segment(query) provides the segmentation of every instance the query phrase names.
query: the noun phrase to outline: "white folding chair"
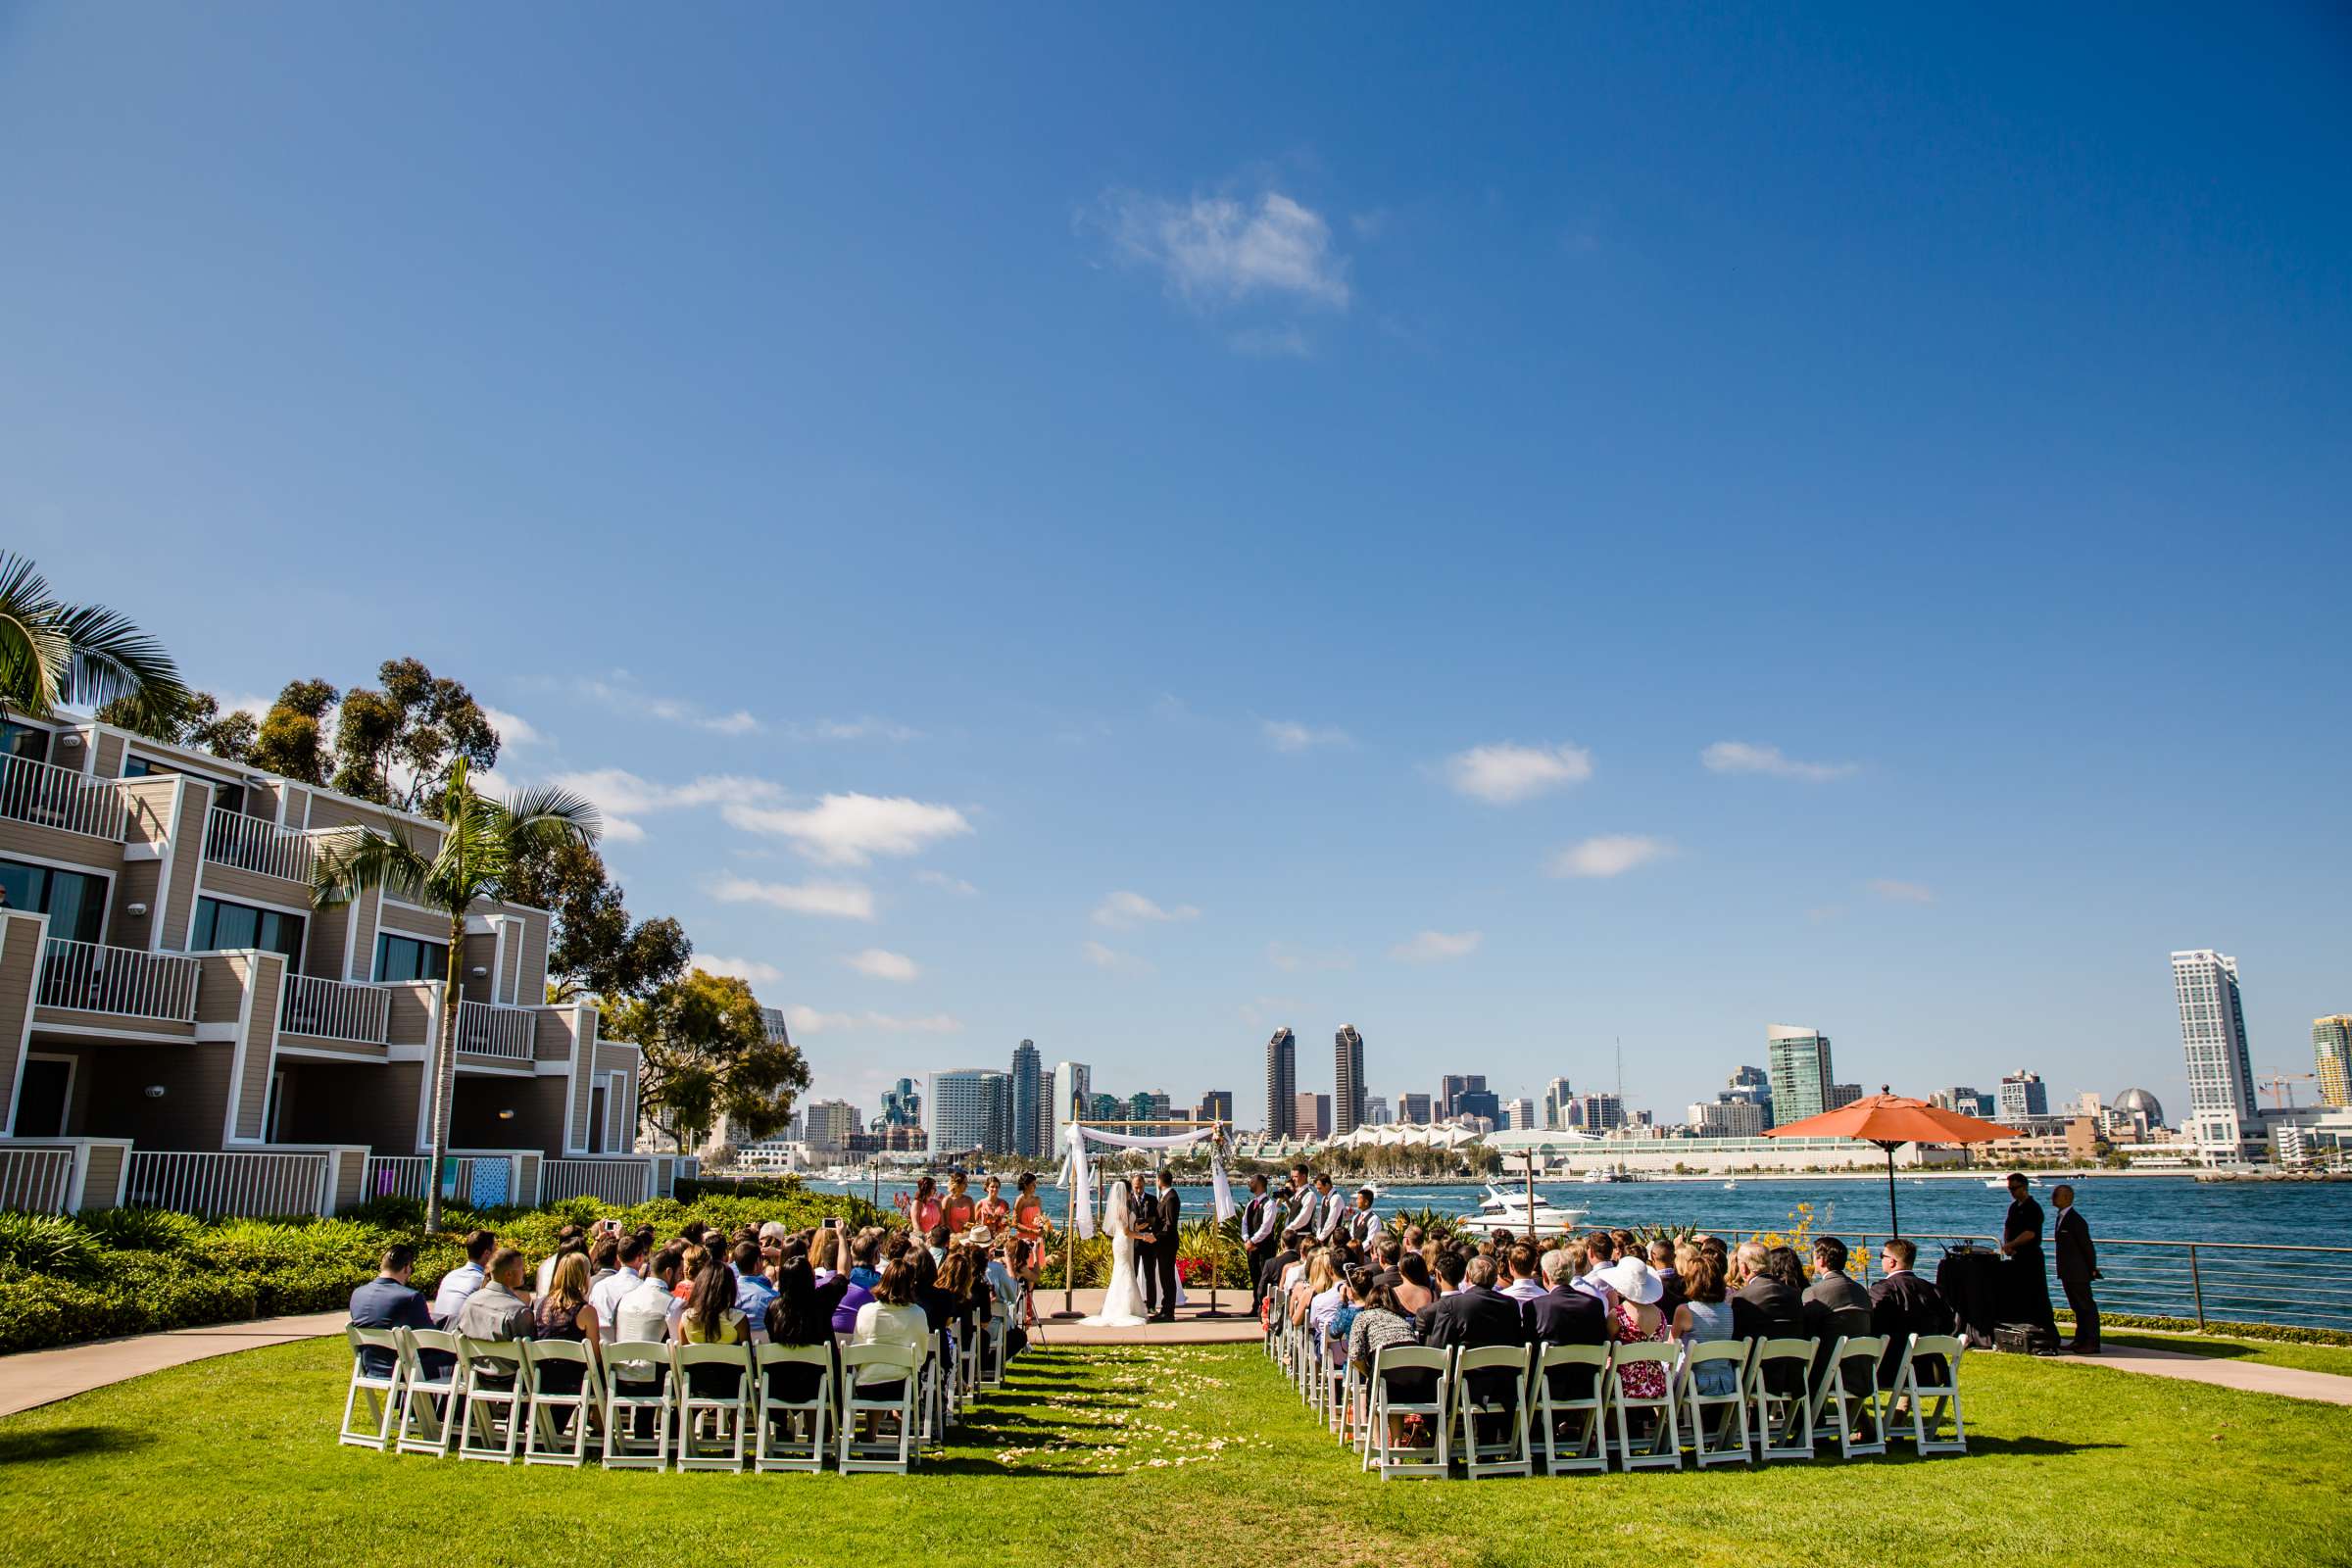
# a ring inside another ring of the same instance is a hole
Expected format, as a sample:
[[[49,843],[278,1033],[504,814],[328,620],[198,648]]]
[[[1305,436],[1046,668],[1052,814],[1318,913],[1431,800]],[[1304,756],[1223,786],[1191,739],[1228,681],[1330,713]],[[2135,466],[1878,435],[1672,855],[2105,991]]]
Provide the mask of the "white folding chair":
[[[756,1348],[754,1358],[758,1376],[754,1468],[758,1471],[821,1471],[829,1445],[828,1422],[834,1408],[832,1345],[781,1346],[772,1343]],[[785,1365],[815,1368],[816,1382],[813,1397],[806,1400],[784,1400],[773,1396],[772,1373]],[[804,1444],[792,1435],[795,1425],[805,1420],[808,1440]]]
[[[672,1347],[671,1365],[676,1406],[676,1469],[681,1470],[741,1470],[746,1457],[748,1414],[752,1404],[753,1363],[749,1345],[691,1344]],[[720,1393],[699,1393],[692,1373],[700,1368],[710,1374],[704,1381],[724,1381],[732,1374],[732,1388]]]
[[[456,1335],[440,1330],[408,1330],[401,1337],[402,1379],[397,1452],[446,1457],[454,1451],[460,1433],[462,1410],[457,1373],[462,1351]]]
[[[1370,1379],[1369,1434],[1363,1468],[1377,1471],[1384,1481],[1396,1476],[1446,1477],[1450,1471],[1450,1435],[1447,1423],[1451,1396],[1451,1353],[1447,1349],[1415,1346],[1388,1346],[1376,1352]],[[1402,1401],[1394,1396],[1392,1380],[1399,1374],[1427,1374],[1433,1383],[1428,1398]],[[1417,1416],[1434,1441],[1427,1447],[1399,1443],[1394,1425]]]
[[[927,1352],[919,1372],[919,1422],[918,1441],[926,1449],[944,1447],[947,1431],[954,1419],[953,1378],[946,1355],[947,1344],[942,1332],[934,1331],[929,1338]]]
[[[1966,1454],[1968,1447],[1957,1372],[1966,1345],[1954,1336],[1910,1336],[1887,1397],[1889,1422],[1897,1419],[1890,1408],[1897,1399],[1905,1405],[1904,1417],[1921,1457],[1941,1453]],[[1942,1362],[1939,1373],[1923,1369],[1921,1362]],[[1951,1437],[1937,1435],[1947,1416],[1951,1425]],[[1934,1409],[1927,1408],[1930,1399],[1936,1400]]]
[[[1810,1373],[1818,1342],[1812,1339],[1777,1338],[1757,1342],[1748,1365],[1748,1392],[1757,1455],[1763,1461],[1813,1458],[1814,1446],[1811,1423]]]
[[[670,1439],[676,1393],[669,1375],[669,1347],[656,1341],[621,1341],[603,1346],[601,1388],[603,1396],[604,1469],[668,1469],[670,1460]]]
[[[523,1363],[531,1411],[523,1452],[524,1464],[582,1467],[587,1461],[604,1403],[601,1373],[596,1357],[582,1341],[524,1341]],[[577,1369],[577,1384],[569,1393],[554,1391],[550,1384],[569,1381],[563,1369]]]
[[[1344,1436],[1348,1415],[1347,1394],[1348,1379],[1347,1358],[1343,1349],[1336,1353],[1328,1335],[1316,1330],[1313,1336],[1317,1342],[1319,1401],[1327,1430],[1336,1436]]]
[[[520,1454],[527,1416],[528,1393],[524,1378],[522,1341],[485,1341],[461,1335],[458,1380],[465,1410],[459,1458],[510,1464]]]
[[[1547,1476],[1582,1471],[1606,1471],[1607,1461],[1602,1427],[1604,1382],[1609,1361],[1609,1347],[1602,1345],[1545,1345],[1537,1357],[1532,1388],[1533,1418],[1542,1448],[1541,1469]],[[1561,1372],[1571,1384],[1578,1377],[1577,1368],[1590,1375],[1585,1395],[1555,1394],[1552,1373]]]
[[[1532,1474],[1526,1406],[1529,1349],[1524,1346],[1493,1346],[1462,1349],[1456,1353],[1452,1379],[1452,1425],[1456,1433],[1456,1447],[1468,1478]],[[1498,1374],[1509,1373],[1508,1387],[1482,1396],[1474,1388],[1474,1380],[1500,1385]],[[1490,1432],[1499,1427],[1503,1436],[1497,1441],[1481,1441],[1480,1429],[1482,1421]]]
[[[1886,1453],[1886,1437],[1879,1405],[1878,1369],[1887,1342],[1882,1337],[1839,1337],[1813,1392],[1810,1417],[1816,1443],[1826,1442],[1835,1434],[1841,1459]]]
[[[915,1456],[923,1361],[920,1353],[896,1345],[852,1345],[842,1351],[843,1401],[837,1464],[842,1473],[876,1472],[908,1473]],[[870,1418],[877,1434],[886,1422],[896,1422],[897,1437],[888,1441],[859,1438],[857,1428],[860,1417]],[[864,1391],[865,1386],[897,1384],[897,1393],[870,1397]]]
[[[1663,1342],[1613,1345],[1605,1384],[1609,1419],[1613,1427],[1613,1446],[1622,1469],[1682,1467],[1679,1422],[1672,1377],[1679,1350]],[[1661,1394],[1642,1396],[1630,1391],[1627,1374],[1633,1367],[1655,1366]],[[1648,1411],[1654,1425],[1646,1443],[1637,1446],[1630,1434],[1634,1413]]]
[[[1750,1462],[1750,1425],[1746,1390],[1748,1362],[1753,1343],[1747,1340],[1693,1342],[1686,1346],[1678,1376],[1677,1389],[1687,1417],[1687,1434],[1695,1465],[1702,1469],[1714,1464]],[[1728,1393],[1708,1394],[1700,1392],[1701,1370],[1710,1367],[1729,1368],[1732,1386]]]
[[[404,1380],[402,1329],[394,1328],[362,1328],[346,1324],[346,1332],[353,1358],[346,1407],[339,1432],[339,1444],[385,1451],[394,1447]],[[367,1370],[369,1352],[389,1358],[389,1371],[377,1373]],[[368,1413],[364,1424],[354,1425],[364,1400]]]

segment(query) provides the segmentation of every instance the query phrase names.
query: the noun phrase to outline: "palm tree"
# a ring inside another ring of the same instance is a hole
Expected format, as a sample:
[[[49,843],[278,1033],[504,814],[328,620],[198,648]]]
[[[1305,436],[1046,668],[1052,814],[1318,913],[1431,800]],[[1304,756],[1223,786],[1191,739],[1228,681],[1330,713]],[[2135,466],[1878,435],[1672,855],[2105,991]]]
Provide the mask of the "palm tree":
[[[166,725],[194,701],[160,643],[117,612],[99,606],[74,606],[58,599],[33,562],[13,553],[0,552],[0,709],[45,718],[65,704],[99,706],[117,702],[143,732],[151,725]]]
[[[453,1103],[466,916],[476,901],[499,899],[509,878],[527,858],[574,842],[593,844],[602,830],[596,808],[582,798],[557,788],[530,788],[504,802],[478,793],[470,786],[466,760],[459,758],[441,803],[442,838],[438,850],[427,856],[399,832],[367,827],[344,829],[323,840],[314,862],[314,906],[324,908],[349,903],[368,889],[388,889],[446,915],[450,921],[446,984],[436,1054],[425,1226],[428,1234],[440,1231],[441,1171],[446,1158]]]

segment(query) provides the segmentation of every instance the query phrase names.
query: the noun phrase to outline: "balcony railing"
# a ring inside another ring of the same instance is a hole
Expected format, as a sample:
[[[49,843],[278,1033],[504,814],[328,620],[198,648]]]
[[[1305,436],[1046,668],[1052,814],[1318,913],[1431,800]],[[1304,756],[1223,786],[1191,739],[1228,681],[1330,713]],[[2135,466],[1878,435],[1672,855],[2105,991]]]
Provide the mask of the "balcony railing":
[[[0,756],[0,816],[39,824],[114,842],[122,840],[128,815],[126,796],[116,781],[94,779],[74,770],[22,757]]]
[[[26,1149],[0,1147],[0,1209],[41,1213],[57,1213],[66,1210],[74,1183],[76,1152],[69,1148],[42,1148]]]
[[[360,1043],[382,1044],[387,1042],[391,995],[378,986],[347,983],[319,977],[291,974],[285,976],[279,1025],[286,1032]]]
[[[38,998],[41,1005],[193,1023],[201,962],[192,957],[60,939],[46,943]]]
[[[161,1208],[204,1216],[268,1217],[330,1212],[333,1195],[326,1189],[332,1156],[323,1152],[167,1152],[134,1150],[129,1156],[125,1202],[127,1206]]]
[[[536,1016],[530,1008],[463,1001],[459,1010],[457,1046],[458,1051],[528,1061],[532,1057]]]
[[[205,842],[205,858],[219,864],[291,881],[310,882],[316,850],[315,835],[283,827],[268,819],[216,807],[209,813]]]
[[[577,1197],[592,1197],[614,1204],[633,1205],[655,1198],[655,1163],[650,1157],[596,1159],[549,1159],[542,1164],[540,1174],[540,1202],[551,1203]]]

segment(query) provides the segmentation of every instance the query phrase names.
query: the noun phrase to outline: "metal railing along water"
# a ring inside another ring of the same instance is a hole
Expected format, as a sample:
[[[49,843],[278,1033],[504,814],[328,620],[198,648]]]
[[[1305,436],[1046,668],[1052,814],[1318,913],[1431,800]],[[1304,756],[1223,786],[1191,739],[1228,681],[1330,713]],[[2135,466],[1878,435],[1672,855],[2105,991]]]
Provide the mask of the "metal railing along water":
[[[536,1019],[532,1008],[462,1001],[459,1009],[457,1045],[458,1051],[520,1060],[531,1059]]]
[[[116,781],[95,779],[69,768],[22,757],[0,756],[0,815],[115,842],[122,840],[128,816],[127,797]]]
[[[280,1027],[288,1032],[361,1043],[383,1044],[387,1042],[391,994],[380,987],[290,973],[285,978],[280,1014]]]
[[[283,827],[269,819],[215,807],[208,815],[204,854],[207,861],[295,882],[310,882],[315,857],[317,835]]]
[[[73,1185],[76,1155],[71,1149],[27,1149],[0,1148],[0,1209],[37,1213],[59,1213],[66,1209]]]
[[[186,956],[54,938],[46,941],[38,996],[41,1005],[185,1022],[194,1021],[201,961]]]
[[[131,1151],[124,1195],[126,1206],[163,1208],[200,1215],[251,1217],[322,1213],[332,1206],[325,1189],[331,1156],[321,1152],[233,1152],[227,1153]]]

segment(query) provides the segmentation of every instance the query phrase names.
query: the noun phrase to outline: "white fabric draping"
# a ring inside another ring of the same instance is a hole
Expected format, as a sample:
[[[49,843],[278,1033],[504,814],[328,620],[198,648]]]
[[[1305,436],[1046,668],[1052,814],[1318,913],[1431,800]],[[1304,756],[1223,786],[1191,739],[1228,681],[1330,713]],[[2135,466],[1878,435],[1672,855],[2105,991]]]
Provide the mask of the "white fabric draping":
[[[1183,1149],[1217,1139],[1219,1130],[1213,1126],[1171,1135],[1142,1135],[1114,1132],[1071,1122],[1066,1133],[1066,1153],[1060,1176],[1070,1191],[1070,1219],[1079,1237],[1090,1239],[1096,1234],[1086,1146],[1089,1140],[1113,1147],[1164,1151]],[[1220,1147],[1210,1142],[1212,1203],[1217,1220],[1224,1221],[1238,1212],[1223,1166]]]

